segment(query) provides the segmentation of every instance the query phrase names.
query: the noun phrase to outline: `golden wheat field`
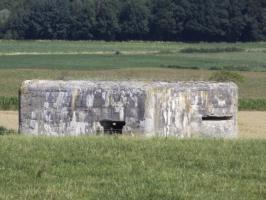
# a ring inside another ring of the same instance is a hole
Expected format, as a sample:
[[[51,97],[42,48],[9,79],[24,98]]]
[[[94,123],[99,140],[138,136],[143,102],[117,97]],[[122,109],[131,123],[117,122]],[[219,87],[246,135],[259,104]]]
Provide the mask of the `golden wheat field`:
[[[238,113],[239,134],[239,138],[244,139],[266,139],[266,112],[256,112],[242,111]],[[0,111],[0,126],[7,127],[5,128],[17,130],[18,128],[18,112],[16,111]]]

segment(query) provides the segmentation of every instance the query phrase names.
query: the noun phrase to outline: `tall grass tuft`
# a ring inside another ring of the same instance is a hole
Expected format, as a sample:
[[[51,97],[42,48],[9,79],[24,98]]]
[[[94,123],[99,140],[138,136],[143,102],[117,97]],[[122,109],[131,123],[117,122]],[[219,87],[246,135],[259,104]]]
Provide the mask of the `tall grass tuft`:
[[[242,111],[266,111],[266,99],[240,99],[239,102],[239,110]]]
[[[0,96],[0,110],[18,110],[19,104],[19,102],[18,97],[10,97]]]
[[[0,136],[14,134],[16,133],[16,131],[11,129],[8,129],[2,126],[0,126]]]

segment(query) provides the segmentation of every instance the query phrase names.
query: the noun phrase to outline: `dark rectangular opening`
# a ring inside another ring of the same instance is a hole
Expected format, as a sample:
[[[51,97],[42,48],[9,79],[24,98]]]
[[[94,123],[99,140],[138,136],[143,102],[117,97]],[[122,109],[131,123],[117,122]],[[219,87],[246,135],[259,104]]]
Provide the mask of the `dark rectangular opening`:
[[[230,116],[203,116],[202,119],[204,121],[223,121],[230,120],[234,117]]]
[[[104,128],[104,133],[111,134],[122,134],[123,132],[123,128],[125,125],[126,124],[125,121],[117,121],[107,120],[103,120],[101,121],[100,122],[101,126],[105,127]]]

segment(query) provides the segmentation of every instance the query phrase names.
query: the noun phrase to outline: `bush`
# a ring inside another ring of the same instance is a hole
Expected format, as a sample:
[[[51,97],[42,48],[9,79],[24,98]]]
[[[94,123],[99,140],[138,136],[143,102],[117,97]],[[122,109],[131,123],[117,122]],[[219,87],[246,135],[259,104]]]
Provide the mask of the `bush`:
[[[119,51],[115,51],[115,55],[120,55],[123,54]]]
[[[227,71],[219,71],[214,73],[213,73],[211,77],[209,79],[210,81],[225,82],[229,82],[231,81],[236,83],[240,83],[244,81],[246,79],[243,76],[235,72]]]

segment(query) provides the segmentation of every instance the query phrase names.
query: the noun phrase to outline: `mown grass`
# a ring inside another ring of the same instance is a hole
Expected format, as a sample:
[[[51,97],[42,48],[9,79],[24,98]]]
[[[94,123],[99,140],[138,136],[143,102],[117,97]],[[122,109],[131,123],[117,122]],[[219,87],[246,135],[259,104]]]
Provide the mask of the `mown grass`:
[[[0,199],[7,199],[128,199],[246,199],[265,199],[266,193],[266,161],[265,156],[266,144],[264,140],[227,141],[217,140],[192,140],[128,138],[124,137],[90,137],[68,138],[40,138],[17,136],[3,136],[0,141]]]

